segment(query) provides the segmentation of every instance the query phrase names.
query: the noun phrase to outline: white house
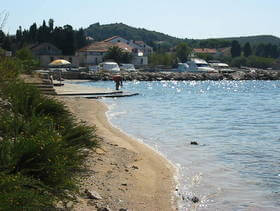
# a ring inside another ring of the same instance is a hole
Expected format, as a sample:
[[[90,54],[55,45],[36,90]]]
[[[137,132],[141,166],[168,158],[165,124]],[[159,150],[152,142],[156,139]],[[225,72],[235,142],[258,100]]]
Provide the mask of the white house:
[[[141,41],[135,41],[131,40],[129,41],[119,36],[116,36],[109,38],[103,41],[105,42],[118,43],[125,43],[133,48],[133,53],[138,54],[140,55],[138,56],[147,56],[153,53],[153,48],[146,44],[145,42]]]
[[[79,58],[80,64],[80,65],[85,66],[97,65],[98,64],[104,61],[104,57],[106,53],[109,49],[111,47],[116,46],[127,52],[131,53],[133,56],[132,63],[137,66],[146,65],[148,64],[148,58],[143,52],[141,47],[132,41],[129,41],[123,38],[118,36],[115,36],[100,42],[96,42],[92,43],[81,49],[76,52],[76,56]]]

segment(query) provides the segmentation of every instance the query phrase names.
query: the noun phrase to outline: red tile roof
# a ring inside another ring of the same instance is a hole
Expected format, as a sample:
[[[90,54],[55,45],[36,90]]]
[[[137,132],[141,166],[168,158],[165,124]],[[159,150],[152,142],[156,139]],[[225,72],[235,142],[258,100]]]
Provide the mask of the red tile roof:
[[[81,52],[86,52],[90,51],[95,52],[107,52],[110,47],[116,46],[128,52],[132,52],[132,47],[124,43],[113,43],[107,42],[101,41],[103,42],[96,42],[84,47],[78,51]]]
[[[194,48],[193,51],[195,53],[206,53],[213,54],[217,53],[217,50],[216,49],[204,48]]]

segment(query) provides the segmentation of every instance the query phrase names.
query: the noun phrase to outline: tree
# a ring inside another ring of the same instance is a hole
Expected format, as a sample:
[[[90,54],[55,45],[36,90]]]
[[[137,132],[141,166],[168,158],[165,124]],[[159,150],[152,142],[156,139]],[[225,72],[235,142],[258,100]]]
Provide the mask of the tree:
[[[233,58],[236,57],[242,56],[241,55],[241,49],[240,45],[238,41],[234,40],[233,42],[232,40],[231,50],[231,54]]]
[[[131,63],[132,59],[132,57],[133,57],[131,53],[127,52],[123,52],[121,58],[121,63]]]
[[[252,50],[249,42],[247,42],[244,46],[243,53],[244,51],[244,56],[247,57],[251,55],[252,55]]]
[[[179,59],[180,61],[184,63],[185,62],[186,62],[191,52],[191,48],[185,43],[180,43],[180,44],[176,46],[176,55]]]
[[[49,19],[48,23],[49,27],[49,31],[52,32],[54,28],[54,20],[53,19]]]
[[[256,56],[263,57],[265,56],[265,45],[262,43],[260,44],[256,47],[256,54],[255,52]]]
[[[35,43],[37,39],[37,33],[38,35],[37,28],[37,24],[36,23],[32,23],[34,24],[30,26],[29,31],[29,40],[31,43]]]
[[[63,54],[67,55],[71,55],[74,54],[75,49],[74,44],[74,33],[73,29],[71,25],[65,25],[63,28],[63,41],[61,51],[62,49]]]
[[[79,30],[75,32],[75,49],[79,49],[83,47],[87,44],[85,33],[83,29],[84,28],[80,28]]]
[[[119,64],[122,63],[130,63],[132,59],[132,54],[128,52],[123,51],[122,49],[116,46],[112,46],[114,47],[110,47],[108,51],[105,56],[105,59],[109,60],[113,60],[117,63]]]
[[[11,51],[12,42],[11,41],[10,36],[5,36],[5,37],[2,44],[2,48],[8,51]]]

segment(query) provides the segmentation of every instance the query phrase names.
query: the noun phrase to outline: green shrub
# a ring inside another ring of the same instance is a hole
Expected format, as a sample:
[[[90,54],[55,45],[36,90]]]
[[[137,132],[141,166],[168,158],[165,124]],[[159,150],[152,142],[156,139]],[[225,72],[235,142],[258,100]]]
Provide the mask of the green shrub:
[[[14,81],[16,82],[2,84],[1,93],[2,100],[3,99],[7,99],[10,103],[10,109],[16,114],[20,114],[27,118],[29,118],[33,116],[36,108],[40,102],[40,93],[38,89],[21,81]]]
[[[17,77],[20,71],[20,63],[16,60],[12,58],[6,57],[2,58],[0,58],[0,82],[2,82],[8,80],[15,80]]]
[[[275,59],[271,58],[267,58],[255,56],[249,56],[247,60],[247,62],[248,66],[258,68],[265,68],[272,67],[275,61]]]
[[[53,209],[53,201],[55,200],[54,196],[47,191],[47,187],[43,185],[40,181],[24,176],[20,174],[8,175],[9,174],[0,173],[0,210],[34,210],[49,209],[47,208]]]
[[[242,66],[246,66],[247,62],[246,58],[244,57],[237,57],[233,58],[231,62],[231,66],[240,68]]]
[[[0,135],[2,139],[0,143],[0,210],[4,209],[15,209],[18,207],[51,207],[56,197],[62,198],[65,197],[65,190],[75,191],[77,187],[77,182],[75,179],[75,173],[83,168],[82,164],[86,156],[82,149],[87,148],[91,148],[97,146],[99,139],[96,135],[95,128],[87,126],[83,123],[78,123],[62,103],[56,100],[41,95],[37,88],[23,83],[18,80],[13,83],[6,83],[1,85],[1,98],[9,102],[8,106],[1,108],[0,119]],[[12,184],[13,181],[15,183],[14,187],[6,188]]]
[[[89,148],[96,147],[98,144],[99,139],[96,134],[96,128],[87,126],[84,124],[80,123],[73,126],[75,127],[65,128],[62,135],[63,140],[67,146],[77,146],[81,148]]]

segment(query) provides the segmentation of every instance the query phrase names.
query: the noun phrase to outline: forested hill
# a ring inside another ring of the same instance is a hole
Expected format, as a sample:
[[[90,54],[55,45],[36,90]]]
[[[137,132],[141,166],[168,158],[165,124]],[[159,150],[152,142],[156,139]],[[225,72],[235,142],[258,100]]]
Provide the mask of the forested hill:
[[[223,40],[230,40],[228,41],[236,40],[242,45],[243,45],[247,42],[248,42],[252,45],[257,45],[263,43],[263,44],[267,44],[269,43],[275,45],[279,45],[280,43],[280,38],[276,37],[277,36],[267,35],[260,35],[258,36],[249,36],[239,37],[223,38]]]
[[[248,41],[252,46],[257,45],[262,43],[267,45],[268,43],[273,44],[280,45],[280,38],[270,35],[251,36],[243,37],[231,37],[227,38],[207,39],[202,40],[196,39],[181,39],[174,37],[170,36],[166,34],[154,31],[147,30],[142,28],[137,28],[126,25],[122,23],[109,24],[101,25],[98,23],[96,23],[91,25],[85,29],[86,35],[93,37],[97,41],[101,41],[113,36],[120,36],[128,40],[142,40],[148,44],[154,47],[156,43],[164,43],[170,46],[174,46],[183,41],[187,42],[193,47],[199,47],[200,42],[204,43],[210,41],[213,45],[213,47],[222,47],[230,45],[231,41],[236,40],[243,46]],[[207,45],[206,46],[202,45],[202,47],[212,47]]]
[[[103,25],[98,24],[100,23],[96,23],[91,25],[90,25],[85,31],[87,35],[92,37],[97,41],[105,40],[106,39],[110,37],[116,36],[120,36],[128,40],[141,40],[149,44],[153,44],[154,42],[161,41],[167,42],[171,44],[176,44],[183,40],[164,34],[155,31],[151,31],[141,28],[137,28],[126,25],[122,23],[109,24]]]

